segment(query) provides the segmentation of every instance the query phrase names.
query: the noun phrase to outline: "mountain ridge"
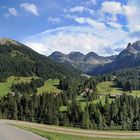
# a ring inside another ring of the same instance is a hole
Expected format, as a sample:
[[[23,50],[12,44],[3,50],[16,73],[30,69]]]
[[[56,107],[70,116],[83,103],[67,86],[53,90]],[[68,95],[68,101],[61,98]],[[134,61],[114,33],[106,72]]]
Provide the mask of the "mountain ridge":
[[[120,53],[113,62],[105,65],[101,67],[99,67],[95,69],[90,73],[93,74],[102,74],[116,71],[122,69],[131,67],[135,67],[140,65],[140,41],[137,41],[132,44],[130,43],[129,42],[126,48],[121,52]]]
[[[87,72],[94,67],[96,67],[100,65],[105,65],[103,64],[111,63],[116,57],[116,55],[112,56],[104,57],[105,56],[100,56],[94,52],[90,52],[84,55],[83,53],[79,52],[75,51],[77,52],[72,52],[68,54],[65,54],[61,52],[57,51],[53,52],[50,56],[49,54],[49,58],[50,58],[60,63],[69,63],[67,64],[71,65],[76,68],[81,70],[82,71]]]

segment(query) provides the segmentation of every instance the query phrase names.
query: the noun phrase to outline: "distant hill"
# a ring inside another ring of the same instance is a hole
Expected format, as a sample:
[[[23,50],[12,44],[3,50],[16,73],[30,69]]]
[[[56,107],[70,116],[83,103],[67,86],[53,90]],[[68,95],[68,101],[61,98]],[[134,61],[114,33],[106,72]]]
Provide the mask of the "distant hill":
[[[126,49],[123,50],[116,58],[112,63],[104,65],[105,66],[99,67],[93,70],[90,74],[100,74],[112,72],[122,69],[131,67],[135,67],[140,65],[140,41],[136,41],[136,42],[132,44],[130,42],[127,46]]]
[[[77,75],[76,71],[65,66],[52,60],[47,57],[37,53],[30,48],[14,40],[9,39],[5,38],[0,38],[0,78],[1,80],[10,76],[36,76],[44,78],[42,79],[57,78],[67,76],[71,76],[75,77]]]
[[[85,72],[91,71],[92,69],[98,66],[100,66],[105,64],[110,63],[116,58],[116,56],[112,56],[108,57],[99,56],[99,55],[93,52],[91,52],[85,55],[83,53],[77,52],[72,52],[68,54],[65,54],[61,52],[57,52],[57,51],[53,53],[48,57],[60,63],[62,63],[73,66],[73,67]]]

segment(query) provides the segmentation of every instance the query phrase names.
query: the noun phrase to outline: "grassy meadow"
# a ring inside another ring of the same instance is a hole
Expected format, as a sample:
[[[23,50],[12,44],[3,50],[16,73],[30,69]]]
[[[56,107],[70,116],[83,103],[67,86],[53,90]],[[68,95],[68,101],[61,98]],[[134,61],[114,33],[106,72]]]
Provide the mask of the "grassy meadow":
[[[47,91],[49,93],[54,93],[52,92],[59,93],[62,91],[59,89],[58,90],[59,83],[59,79],[50,79],[46,81],[45,82],[44,86],[41,87],[37,89],[37,93],[40,94]]]
[[[122,94],[123,93],[122,89],[121,89],[117,87],[116,86],[114,82],[110,81],[108,82],[102,82],[97,85],[97,88],[100,94],[118,94],[116,93]]]
[[[29,83],[33,77],[20,77],[10,76],[5,82],[1,82],[0,85],[0,97],[2,97],[6,95],[10,92],[11,92],[11,87],[13,83],[17,84],[15,83],[21,83],[22,82],[27,83],[28,82]]]
[[[14,84],[23,82],[24,83],[30,83],[32,78],[39,78],[37,77],[20,77],[10,76],[5,82],[1,82],[0,85],[0,97],[2,97],[6,95],[11,92],[11,87],[13,83],[14,83]],[[56,93],[60,93],[61,91],[61,90],[57,88],[59,84],[59,79],[56,79],[52,80],[54,79],[50,79],[46,81],[45,82],[44,86],[41,87],[37,89],[38,94],[45,92],[51,93],[55,92]]]

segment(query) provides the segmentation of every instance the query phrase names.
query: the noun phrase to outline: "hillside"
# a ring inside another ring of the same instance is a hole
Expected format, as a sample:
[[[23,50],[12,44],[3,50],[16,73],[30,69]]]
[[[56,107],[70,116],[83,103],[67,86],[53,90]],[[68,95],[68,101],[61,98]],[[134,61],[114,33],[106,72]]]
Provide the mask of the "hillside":
[[[57,52],[57,51],[53,53],[48,57],[51,58],[53,60],[58,61],[56,62],[62,63],[73,66],[73,67],[85,72],[91,71],[94,68],[98,66],[103,65],[109,63],[111,63],[116,57],[117,56],[112,56],[106,57],[100,56],[97,54],[93,52],[91,52],[85,55],[83,53],[77,52],[72,52],[68,54],[65,54],[61,52]]]
[[[118,70],[127,68],[131,67],[135,67],[140,65],[140,41],[136,41],[136,42],[132,44],[130,42],[128,45],[116,58],[112,63],[108,64],[105,65],[97,68],[93,70],[90,74],[101,74],[113,72]]]
[[[10,76],[36,76],[44,78],[42,79],[57,78],[67,76],[72,76],[74,77],[78,74],[73,69],[67,68],[67,67],[52,60],[51,60],[45,56],[39,54],[28,47],[16,41],[10,39],[4,38],[0,38],[0,77],[1,81],[4,80]]]

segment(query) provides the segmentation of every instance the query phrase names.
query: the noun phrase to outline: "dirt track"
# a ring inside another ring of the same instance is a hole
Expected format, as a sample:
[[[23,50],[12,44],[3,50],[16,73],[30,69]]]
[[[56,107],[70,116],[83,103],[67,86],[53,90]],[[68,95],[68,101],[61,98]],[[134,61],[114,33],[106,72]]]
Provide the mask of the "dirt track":
[[[140,132],[124,131],[120,132],[122,131],[114,131],[116,132],[110,131],[100,131],[90,130],[78,129],[66,128],[54,126],[48,125],[39,124],[26,122],[16,121],[6,120],[2,120],[3,123],[7,123],[7,124],[23,126],[32,128],[36,128],[47,132],[53,132],[72,135],[78,136],[91,137],[108,138],[134,138],[132,139],[136,138],[140,138]]]

